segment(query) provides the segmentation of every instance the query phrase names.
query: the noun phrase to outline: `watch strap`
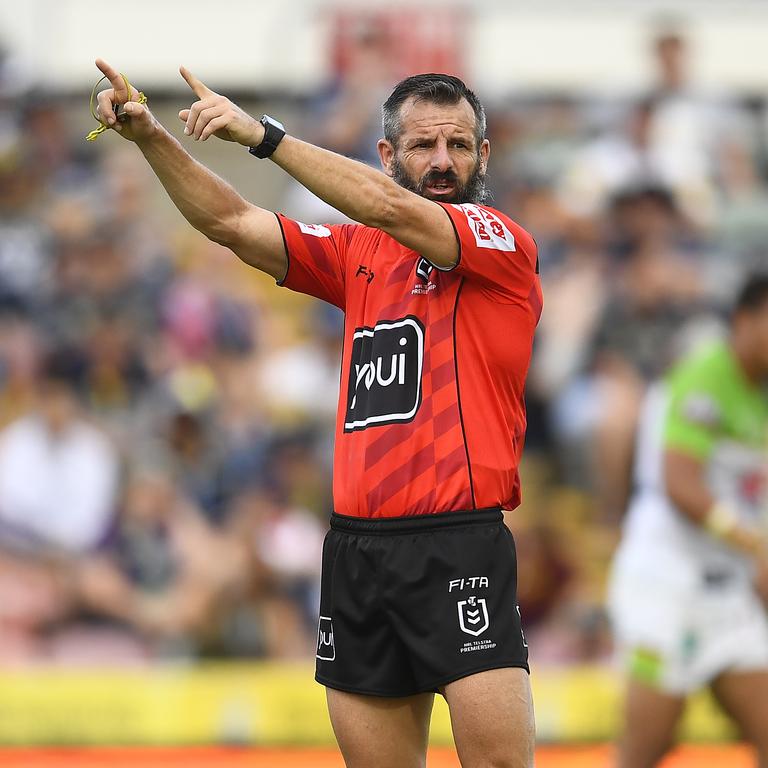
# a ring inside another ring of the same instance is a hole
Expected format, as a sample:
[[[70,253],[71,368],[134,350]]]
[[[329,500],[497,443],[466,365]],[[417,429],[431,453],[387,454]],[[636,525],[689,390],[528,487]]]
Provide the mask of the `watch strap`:
[[[285,135],[284,127],[276,120],[265,114],[261,117],[260,122],[264,128],[264,136],[260,144],[248,148],[249,153],[260,159],[270,158]]]

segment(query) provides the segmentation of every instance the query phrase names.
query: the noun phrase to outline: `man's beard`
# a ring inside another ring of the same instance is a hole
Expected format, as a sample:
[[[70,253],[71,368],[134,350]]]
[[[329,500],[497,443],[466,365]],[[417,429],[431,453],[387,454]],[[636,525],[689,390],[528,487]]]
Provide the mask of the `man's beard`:
[[[435,170],[430,171],[417,181],[411,178],[396,156],[392,162],[392,179],[401,186],[427,199],[450,203],[468,203],[481,204],[488,203],[492,196],[486,185],[486,176],[482,169],[479,157],[469,178],[465,184],[461,184],[455,171],[440,172]],[[454,186],[454,192],[449,195],[431,195],[427,188],[440,182],[445,182]]]

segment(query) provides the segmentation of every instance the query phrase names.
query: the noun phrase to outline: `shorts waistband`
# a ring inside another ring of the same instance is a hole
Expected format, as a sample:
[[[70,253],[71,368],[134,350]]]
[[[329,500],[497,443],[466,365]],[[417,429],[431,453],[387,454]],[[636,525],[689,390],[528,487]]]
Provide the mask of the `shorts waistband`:
[[[349,516],[332,513],[330,520],[330,526],[332,530],[354,533],[373,535],[384,535],[399,533],[469,525],[496,523],[503,521],[503,514],[501,508],[482,508],[484,509],[454,511],[434,514],[399,517],[377,518],[365,518]]]

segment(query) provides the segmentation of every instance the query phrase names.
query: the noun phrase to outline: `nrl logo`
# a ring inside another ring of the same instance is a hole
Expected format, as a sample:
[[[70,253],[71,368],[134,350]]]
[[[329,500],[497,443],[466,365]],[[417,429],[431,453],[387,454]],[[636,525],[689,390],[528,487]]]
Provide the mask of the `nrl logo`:
[[[471,596],[466,600],[459,601],[457,605],[460,629],[467,634],[477,637],[489,628],[489,617],[485,598],[478,599],[476,596]]]

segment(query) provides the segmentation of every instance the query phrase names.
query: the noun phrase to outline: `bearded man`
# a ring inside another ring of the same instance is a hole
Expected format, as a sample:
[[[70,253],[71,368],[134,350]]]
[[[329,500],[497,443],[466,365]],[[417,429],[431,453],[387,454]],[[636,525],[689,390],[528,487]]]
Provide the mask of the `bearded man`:
[[[348,768],[415,768],[425,765],[430,715],[435,692],[447,699],[459,758],[464,768],[526,768],[533,764],[534,725],[526,646],[516,603],[516,550],[502,513],[520,504],[519,464],[525,433],[524,387],[542,302],[535,242],[523,228],[486,203],[485,176],[490,149],[484,110],[475,94],[458,78],[440,74],[415,75],[399,83],[383,106],[383,137],[377,145],[384,173],[291,136],[279,122],[266,115],[257,120],[180,68],[198,100],[179,113],[186,135],[203,142],[212,136],[242,144],[257,158],[268,158],[315,194],[357,223],[331,226],[301,223],[251,204],[181,148],[117,71],[100,59],[96,64],[113,86],[98,96],[100,120],[136,144],[189,224],[283,286],[330,302],[345,312],[344,345],[334,458],[334,510],[324,548],[316,679],[326,687],[331,722]]]

